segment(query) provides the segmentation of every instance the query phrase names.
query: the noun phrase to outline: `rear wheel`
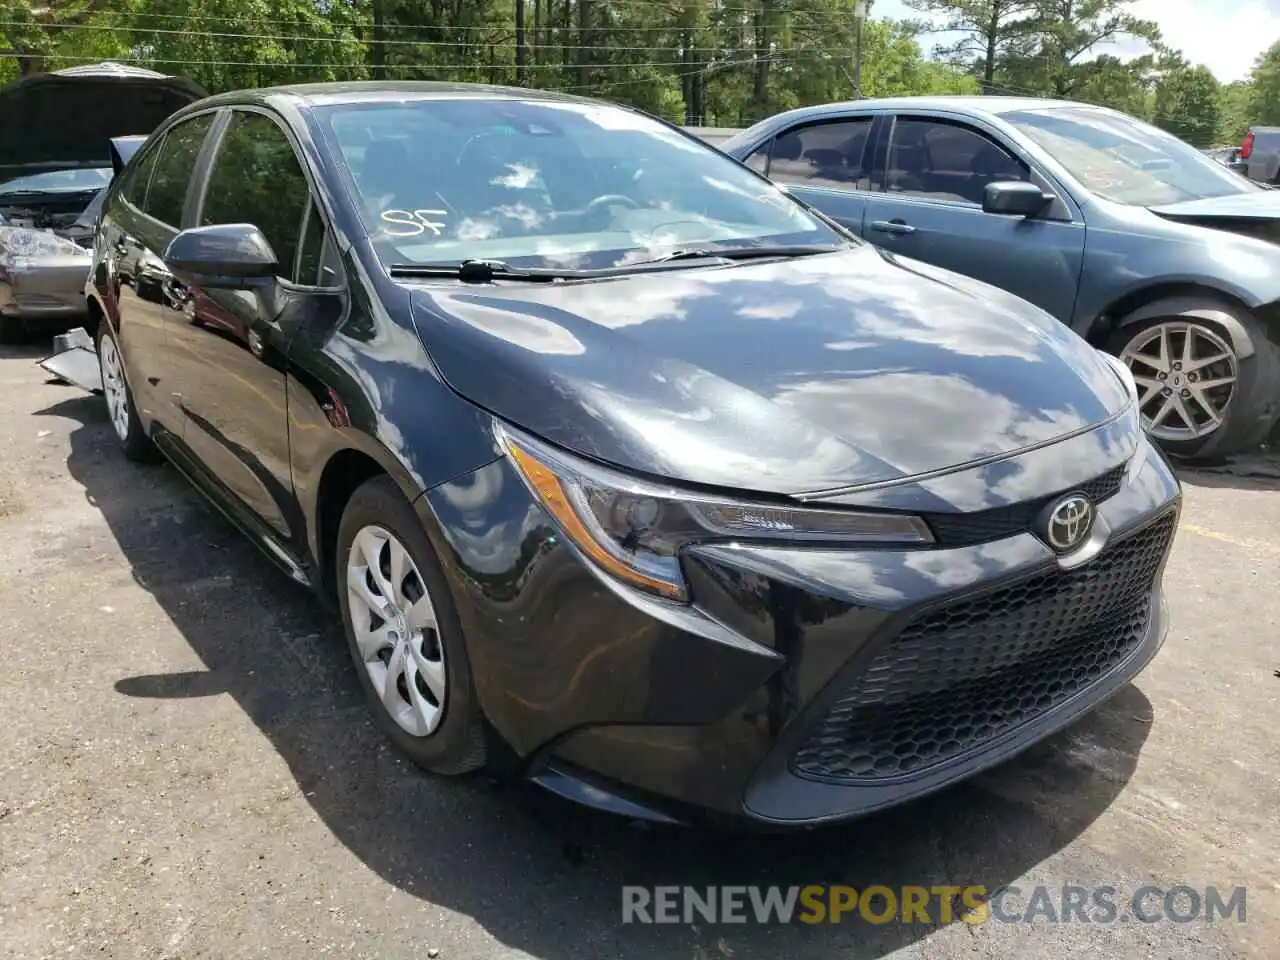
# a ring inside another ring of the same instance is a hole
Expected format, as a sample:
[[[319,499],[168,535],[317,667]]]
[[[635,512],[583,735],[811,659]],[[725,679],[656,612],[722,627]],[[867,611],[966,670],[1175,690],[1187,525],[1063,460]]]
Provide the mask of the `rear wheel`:
[[[1238,357],[1226,327],[1205,317],[1182,314],[1120,327],[1107,347],[1131,369],[1138,386],[1143,424],[1152,438],[1170,455],[1189,460],[1201,460],[1243,453],[1257,446],[1268,436],[1280,412],[1280,352],[1263,327],[1248,311],[1240,310],[1228,314],[1246,330],[1255,348],[1251,357]]]
[[[109,418],[125,456],[129,459],[140,462],[154,462],[159,459],[159,453],[145,432],[137,416],[132,394],[125,377],[123,360],[115,337],[109,325],[103,322],[98,329],[97,348],[103,391]]]
[[[348,503],[340,525],[335,558],[339,604],[350,651],[360,683],[374,709],[379,724],[404,754],[422,767],[437,774],[462,774],[482,767],[487,757],[483,719],[474,691],[463,634],[444,573],[415,512],[389,477],[376,477],[358,488]]]

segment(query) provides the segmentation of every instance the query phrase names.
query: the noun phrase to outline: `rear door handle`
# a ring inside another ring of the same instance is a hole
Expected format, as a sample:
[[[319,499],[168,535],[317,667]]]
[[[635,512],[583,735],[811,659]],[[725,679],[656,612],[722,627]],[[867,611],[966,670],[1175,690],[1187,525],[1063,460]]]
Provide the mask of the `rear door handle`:
[[[903,220],[899,219],[895,219],[890,221],[873,221],[871,224],[871,229],[876,232],[885,233],[893,235],[908,235],[915,232],[916,228],[908,224]]]

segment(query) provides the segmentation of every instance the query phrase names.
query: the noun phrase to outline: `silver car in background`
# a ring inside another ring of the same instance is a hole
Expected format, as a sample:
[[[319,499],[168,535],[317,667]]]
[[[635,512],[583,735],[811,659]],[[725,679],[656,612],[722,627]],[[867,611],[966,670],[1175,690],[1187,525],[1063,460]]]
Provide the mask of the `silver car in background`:
[[[0,340],[14,340],[34,327],[66,330],[83,322],[85,311],[83,289],[91,261],[89,248],[104,190],[148,134],[175,110],[206,95],[202,88],[187,79],[112,62],[25,76],[0,90]]]

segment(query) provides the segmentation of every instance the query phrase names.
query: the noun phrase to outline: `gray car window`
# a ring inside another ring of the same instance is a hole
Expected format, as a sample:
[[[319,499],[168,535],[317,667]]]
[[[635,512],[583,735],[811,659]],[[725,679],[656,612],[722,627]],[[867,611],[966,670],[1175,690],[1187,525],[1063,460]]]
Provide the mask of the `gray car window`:
[[[210,174],[200,218],[200,224],[252,223],[262,232],[277,255],[283,275],[296,281],[295,262],[299,248],[304,213],[311,203],[310,189],[291,142],[283,131],[270,117],[258,113],[236,112],[219,146]],[[306,283],[315,283],[316,269],[312,268]]]
[[[123,173],[120,194],[124,199],[139,209],[144,208],[147,189],[159,150],[158,146],[152,146],[149,151]]]
[[[886,191],[947,201],[982,204],[987,184],[998,182],[1030,180],[1030,172],[1026,165],[979,131],[965,125],[938,120],[899,118],[894,125],[886,169]]]
[[[813,124],[792,129],[775,137],[769,157],[768,176],[776,182],[795,185],[863,190],[869,187],[868,143],[873,118],[867,117]]]
[[[214,113],[207,113],[179,123],[168,131],[160,148],[146,199],[146,212],[155,219],[172,227],[180,227],[185,199],[199,153],[214,118]]]

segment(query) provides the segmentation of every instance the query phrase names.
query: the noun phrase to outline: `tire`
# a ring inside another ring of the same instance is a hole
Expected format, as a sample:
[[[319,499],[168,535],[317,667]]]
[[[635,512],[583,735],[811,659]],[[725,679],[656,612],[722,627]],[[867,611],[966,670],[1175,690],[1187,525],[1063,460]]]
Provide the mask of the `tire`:
[[[388,476],[371,478],[355,491],[343,512],[333,559],[341,619],[359,682],[373,708],[378,724],[402,753],[425,770],[442,775],[462,775],[486,766],[485,722],[474,691],[465,642],[453,598],[437,556],[413,508]],[[406,617],[369,618],[370,605],[352,594],[348,571],[369,568],[370,553],[376,553],[382,573],[380,580],[371,573],[357,577],[364,589],[353,591],[380,600],[390,584],[389,561],[396,544],[406,550],[409,562],[398,593]],[[443,670],[432,670],[432,677],[443,675],[443,697],[430,692],[426,672],[415,664],[442,661]],[[414,612],[428,609],[412,602],[424,589],[435,627],[419,630]],[[381,639],[387,645],[367,661],[361,647],[360,637]],[[384,704],[385,679],[390,673],[397,677],[394,693],[389,695],[396,713]],[[413,704],[435,704],[433,728]],[[409,655],[410,644],[423,653],[420,660]],[[378,550],[369,549],[383,534],[387,539]],[[376,631],[360,629],[378,621],[383,625]],[[408,683],[414,682],[416,697],[410,695]]]
[[[142,463],[155,463],[161,458],[159,452],[147,435],[137,415],[132,393],[124,373],[123,358],[110,324],[99,323],[96,343],[101,377],[103,382],[103,394],[110,422],[126,459]]]
[[[0,316],[0,343],[7,344],[17,344],[25,342],[30,338],[30,334],[24,322],[19,317]]]
[[[1230,355],[1229,359],[1194,372],[1194,377],[1220,379],[1231,374],[1236,378],[1229,396],[1222,387],[1207,395],[1213,403],[1228,395],[1228,399],[1219,406],[1220,422],[1213,428],[1208,420],[1199,434],[1153,426],[1152,422],[1163,402],[1157,394],[1142,405],[1143,420],[1153,440],[1171,457],[1192,462],[1217,460],[1256,449],[1268,436],[1280,416],[1280,349],[1270,338],[1266,329],[1249,310],[1222,305],[1215,310],[1227,314],[1244,328],[1256,351],[1248,358],[1237,357],[1228,330],[1202,311],[1189,311],[1127,324],[1122,320],[1105,349],[1126,362],[1138,377],[1157,378],[1156,368],[1131,359],[1135,351],[1152,356],[1154,347],[1143,348],[1143,343],[1152,343],[1162,327],[1169,334],[1172,352],[1179,355],[1185,337],[1193,332],[1198,346],[1218,345]],[[1186,407],[1196,416],[1207,416],[1192,396]],[[1186,373],[1180,369],[1167,372],[1167,385]],[[1180,391],[1195,385],[1182,379]],[[1184,422],[1172,413],[1168,422]]]

